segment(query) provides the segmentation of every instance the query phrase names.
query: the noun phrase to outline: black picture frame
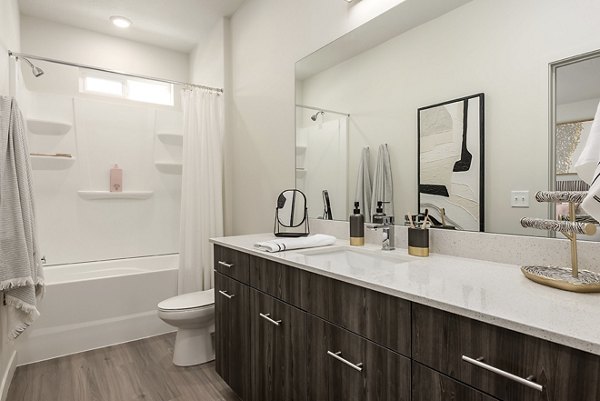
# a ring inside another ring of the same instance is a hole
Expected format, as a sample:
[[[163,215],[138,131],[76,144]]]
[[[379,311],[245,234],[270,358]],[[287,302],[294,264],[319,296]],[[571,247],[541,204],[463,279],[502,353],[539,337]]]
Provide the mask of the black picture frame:
[[[424,187],[421,182],[421,154],[422,122],[421,118],[423,111],[456,103],[462,103],[467,105],[466,108],[467,113],[463,112],[463,150],[466,149],[466,134],[468,127],[465,123],[468,118],[468,102],[472,99],[478,98],[479,102],[479,106],[477,110],[479,114],[479,175],[479,232],[485,232],[485,142],[485,98],[484,93],[478,93],[473,95],[462,97],[423,107],[417,109],[417,201],[419,212],[424,212],[421,209],[421,198],[422,190],[426,189],[428,194],[432,194],[436,191],[443,191],[443,188],[433,188],[435,186],[430,186],[431,188]],[[461,168],[460,161],[455,164],[455,168]]]

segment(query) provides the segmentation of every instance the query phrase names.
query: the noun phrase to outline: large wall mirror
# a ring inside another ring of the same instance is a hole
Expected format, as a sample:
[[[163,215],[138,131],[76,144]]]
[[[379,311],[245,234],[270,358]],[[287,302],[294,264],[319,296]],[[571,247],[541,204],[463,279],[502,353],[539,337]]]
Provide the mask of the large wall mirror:
[[[347,220],[353,201],[360,199],[363,212],[373,201],[366,188],[378,184],[375,175],[383,144],[389,155],[389,179],[394,191],[386,196],[386,212],[394,214],[399,225],[406,213],[418,211],[418,109],[482,93],[486,96],[483,112],[485,117],[483,167],[482,218],[486,232],[545,236],[544,232],[522,228],[519,223],[523,216],[547,218],[555,213],[546,204],[535,202],[535,191],[557,188],[557,181],[570,181],[569,176],[555,171],[556,150],[565,140],[573,147],[568,131],[581,138],[584,134],[578,133],[593,116],[576,105],[582,102],[597,106],[600,94],[590,94],[590,87],[598,88],[599,62],[584,68],[592,73],[550,74],[557,61],[600,49],[600,26],[592,16],[600,14],[600,3],[585,0],[544,2],[543,8],[537,0],[510,0],[499,2],[484,0],[460,0],[438,1],[406,0],[382,15],[296,62],[296,186],[306,193],[310,217]],[[559,126],[556,130],[553,124],[582,123],[582,127]],[[567,118],[555,111],[574,110]]]

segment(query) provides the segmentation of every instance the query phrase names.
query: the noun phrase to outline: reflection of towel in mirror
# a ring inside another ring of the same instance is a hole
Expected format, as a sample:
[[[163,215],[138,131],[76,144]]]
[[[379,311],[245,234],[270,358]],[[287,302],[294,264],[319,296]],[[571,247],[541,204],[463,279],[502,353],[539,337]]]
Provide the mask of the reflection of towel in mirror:
[[[260,242],[254,244],[254,247],[260,250],[273,253],[283,251],[304,248],[310,248],[330,245],[335,244],[336,238],[332,236],[323,234],[314,234],[306,237],[290,238],[283,238]]]
[[[387,202],[389,203],[384,203],[384,213],[389,216],[394,216],[393,193],[393,188],[391,164],[390,157],[387,144],[383,144],[379,146],[376,167],[373,184],[373,188],[371,202],[371,213],[375,213],[378,201]]]
[[[591,185],[586,197],[581,205],[586,212],[597,220],[600,220],[600,105],[599,105],[585,146],[580,156],[575,165],[575,169],[580,178],[587,183]]]
[[[43,292],[43,276],[37,240],[33,202],[33,192],[29,154],[22,115],[13,99],[0,96],[0,289],[4,294],[4,301],[7,306],[8,326],[8,337],[13,339],[23,332],[39,315],[37,303]]]
[[[360,163],[358,169],[357,179],[354,202],[359,202],[359,206],[366,222],[371,222],[371,203],[372,189],[370,171],[369,167],[370,161],[369,148],[366,147],[362,150]]]

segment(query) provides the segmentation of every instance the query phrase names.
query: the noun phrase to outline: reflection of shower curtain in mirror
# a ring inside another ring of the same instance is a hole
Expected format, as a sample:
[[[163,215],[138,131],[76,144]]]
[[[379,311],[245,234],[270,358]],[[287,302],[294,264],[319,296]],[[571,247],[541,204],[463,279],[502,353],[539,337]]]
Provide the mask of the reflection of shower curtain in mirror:
[[[327,190],[329,195],[333,220],[346,220],[348,216],[347,172],[348,150],[347,117],[342,118],[311,126],[297,129],[298,143],[306,146],[303,165],[297,167],[297,188],[306,193],[309,217],[322,217],[324,209],[322,191]]]

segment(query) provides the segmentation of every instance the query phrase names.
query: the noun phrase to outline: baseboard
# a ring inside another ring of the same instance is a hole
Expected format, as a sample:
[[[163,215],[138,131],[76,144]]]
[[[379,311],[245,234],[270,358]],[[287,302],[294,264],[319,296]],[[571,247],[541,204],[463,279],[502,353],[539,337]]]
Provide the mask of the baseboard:
[[[3,371],[2,380],[0,384],[0,401],[6,401],[7,396],[9,388],[13,378],[17,365],[17,358],[16,357],[17,353],[15,349],[11,356],[4,372]]]

